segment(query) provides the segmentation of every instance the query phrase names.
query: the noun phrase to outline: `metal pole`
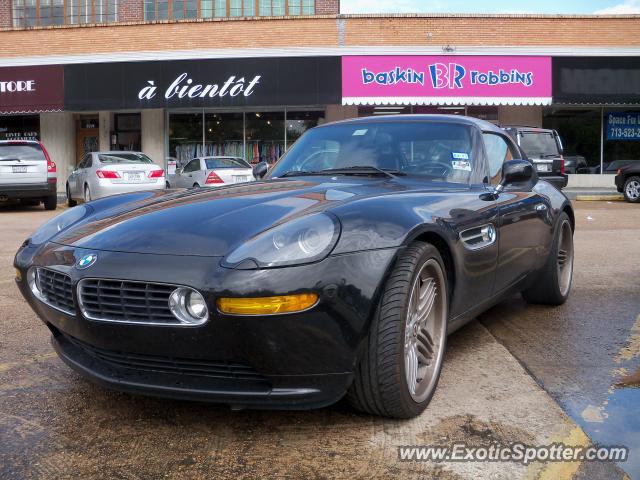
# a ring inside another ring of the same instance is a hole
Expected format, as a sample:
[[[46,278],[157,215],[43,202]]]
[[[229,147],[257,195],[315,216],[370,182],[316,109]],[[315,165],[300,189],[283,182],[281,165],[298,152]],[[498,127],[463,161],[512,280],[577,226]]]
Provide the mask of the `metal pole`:
[[[602,106],[601,109],[601,119],[600,152],[600,174],[603,174],[604,154],[604,106]]]

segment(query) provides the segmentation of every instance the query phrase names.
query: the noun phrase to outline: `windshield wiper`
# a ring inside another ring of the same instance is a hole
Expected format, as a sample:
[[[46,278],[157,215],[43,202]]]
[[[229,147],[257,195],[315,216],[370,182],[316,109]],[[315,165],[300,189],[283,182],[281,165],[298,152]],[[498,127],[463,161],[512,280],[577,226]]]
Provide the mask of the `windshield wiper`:
[[[281,178],[298,176],[302,176],[318,174],[320,172],[312,171],[302,171],[292,170],[284,173],[278,176],[277,178]]]

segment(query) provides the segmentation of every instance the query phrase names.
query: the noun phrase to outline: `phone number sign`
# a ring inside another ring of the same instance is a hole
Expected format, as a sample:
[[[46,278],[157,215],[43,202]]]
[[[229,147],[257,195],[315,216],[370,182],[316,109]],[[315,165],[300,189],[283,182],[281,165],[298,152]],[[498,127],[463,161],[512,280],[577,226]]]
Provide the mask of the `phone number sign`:
[[[607,114],[607,140],[631,140],[640,141],[640,112],[634,112],[630,113],[626,112],[617,112]]]

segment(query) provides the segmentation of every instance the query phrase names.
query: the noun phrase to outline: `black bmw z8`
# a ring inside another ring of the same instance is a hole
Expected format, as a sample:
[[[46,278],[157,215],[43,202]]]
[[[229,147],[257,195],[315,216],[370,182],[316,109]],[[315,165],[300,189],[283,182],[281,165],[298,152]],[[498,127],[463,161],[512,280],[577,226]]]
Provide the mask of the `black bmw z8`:
[[[360,411],[403,419],[420,414],[433,396],[442,367],[447,335],[506,297],[519,292],[530,303],[560,305],[567,299],[572,285],[574,215],[570,202],[559,190],[537,177],[532,165],[508,135],[490,123],[465,117],[413,115],[356,119],[322,125],[306,132],[269,171],[263,163],[255,167],[259,181],[209,189],[132,193],[101,199],[72,208],[48,222],[22,244],[15,258],[16,280],[23,295],[51,332],[55,350],[70,367],[98,383],[118,390],[173,398],[220,402],[236,408],[312,408],[328,405],[344,397]]]

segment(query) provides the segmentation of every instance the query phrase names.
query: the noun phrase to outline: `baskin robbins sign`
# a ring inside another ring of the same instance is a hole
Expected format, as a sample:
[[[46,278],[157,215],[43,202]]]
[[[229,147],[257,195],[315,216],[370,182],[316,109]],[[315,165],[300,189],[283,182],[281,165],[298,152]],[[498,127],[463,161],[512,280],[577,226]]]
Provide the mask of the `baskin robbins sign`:
[[[348,56],[342,58],[342,77],[343,105],[379,105],[390,104],[423,105],[460,104],[477,105],[549,105],[552,101],[552,57],[518,56]]]

